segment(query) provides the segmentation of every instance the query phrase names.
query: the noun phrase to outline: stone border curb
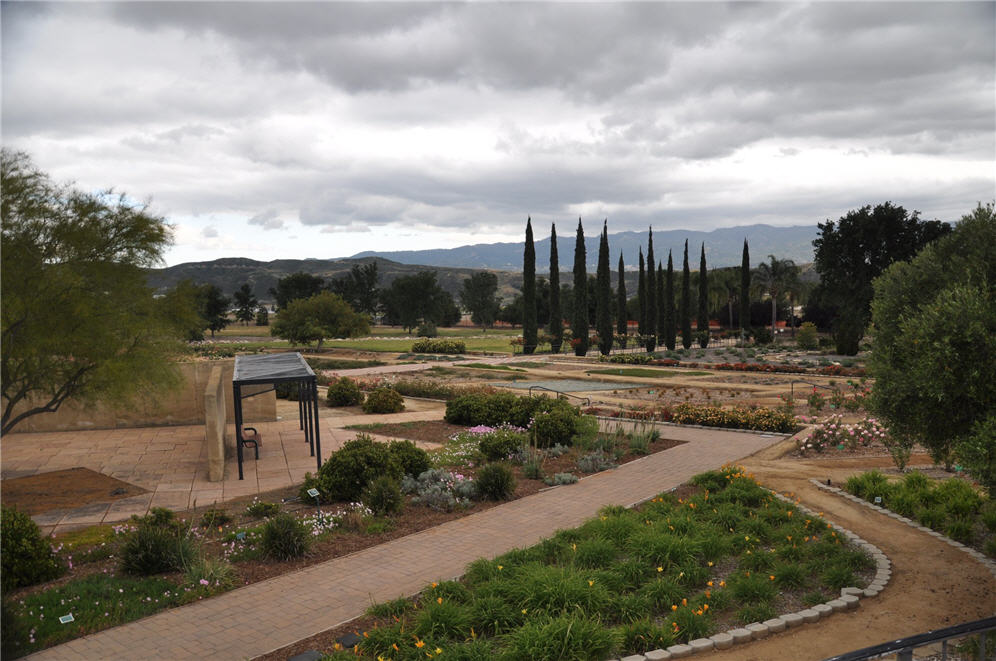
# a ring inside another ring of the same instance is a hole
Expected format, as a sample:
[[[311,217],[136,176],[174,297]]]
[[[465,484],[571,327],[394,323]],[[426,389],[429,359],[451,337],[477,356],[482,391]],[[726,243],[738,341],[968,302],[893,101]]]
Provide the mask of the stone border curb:
[[[761,623],[757,622],[716,634],[708,638],[692,640],[687,644],[673,645],[664,650],[660,649],[624,657],[620,661],[661,661],[683,658],[714,649],[725,649],[799,626],[816,622],[837,612],[858,609],[861,599],[876,596],[883,590],[891,577],[891,562],[880,549],[840,525],[827,521],[831,529],[871,556],[876,565],[875,577],[867,588],[849,587],[842,588],[840,597],[802,610],[796,613],[785,614]],[[815,518],[821,518],[817,512],[784,495],[771,491],[774,497]],[[822,488],[828,488],[814,479],[813,483]]]
[[[851,494],[840,488],[828,485],[812,477],[809,481],[823,491],[835,494],[876,511],[947,543],[955,548],[963,551],[982,564],[996,579],[996,562],[977,550],[947,537],[941,533],[930,528],[921,525],[916,521]],[[874,583],[868,589],[873,589]]]

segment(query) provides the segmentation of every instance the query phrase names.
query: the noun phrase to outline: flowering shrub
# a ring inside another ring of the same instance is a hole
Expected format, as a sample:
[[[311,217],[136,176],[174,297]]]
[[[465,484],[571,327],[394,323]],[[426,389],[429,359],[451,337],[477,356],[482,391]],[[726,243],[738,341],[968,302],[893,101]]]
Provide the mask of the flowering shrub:
[[[418,504],[422,504],[439,511],[449,512],[460,507],[468,507],[473,499],[477,497],[477,490],[476,485],[472,479],[461,474],[441,469],[431,469],[422,473],[416,478],[405,476],[401,483],[401,489],[403,493],[414,495],[412,502]]]
[[[681,403],[672,408],[672,420],[676,423],[728,428],[787,433],[793,431],[796,426],[795,419],[783,411],[754,406],[750,407],[740,406],[727,409],[716,406]]]
[[[478,437],[478,446],[481,454],[489,461],[496,461],[508,459],[510,455],[520,449],[527,441],[526,429],[508,424],[493,428],[481,425],[469,429],[468,433]]]
[[[341,508],[329,511],[319,512],[302,519],[302,523],[311,530],[311,535],[316,537],[341,527],[346,518],[363,518],[374,515],[372,511],[360,502],[353,502]]]
[[[817,426],[808,438],[799,440],[799,449],[804,452],[811,450],[821,453],[830,447],[843,446],[852,451],[859,446],[868,446],[874,441],[886,443],[888,436],[886,428],[875,418],[867,418],[853,425],[847,425],[843,423],[841,415],[833,415]]]

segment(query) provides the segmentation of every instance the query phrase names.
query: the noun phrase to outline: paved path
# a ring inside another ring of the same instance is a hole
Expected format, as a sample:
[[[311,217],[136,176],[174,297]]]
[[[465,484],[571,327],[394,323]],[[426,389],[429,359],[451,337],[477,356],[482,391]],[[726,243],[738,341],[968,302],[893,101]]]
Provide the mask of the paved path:
[[[250,659],[355,618],[371,604],[416,593],[431,581],[459,576],[470,561],[482,556],[492,557],[513,548],[531,545],[560,528],[577,526],[606,504],[632,505],[678,485],[695,474],[744,457],[781,440],[780,436],[671,427],[664,434],[688,443],[584,479],[579,484],[552,489],[359,552],[226,593],[218,597],[165,612],[46,650],[27,658],[38,660],[143,659]]]

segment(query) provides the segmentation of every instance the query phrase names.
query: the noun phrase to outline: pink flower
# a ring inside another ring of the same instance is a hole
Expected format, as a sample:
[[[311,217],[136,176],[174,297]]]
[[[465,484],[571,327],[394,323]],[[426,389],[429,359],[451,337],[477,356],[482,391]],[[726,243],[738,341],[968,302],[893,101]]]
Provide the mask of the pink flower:
[[[205,586],[209,585],[209,581],[205,579],[201,578],[199,582],[200,584]]]

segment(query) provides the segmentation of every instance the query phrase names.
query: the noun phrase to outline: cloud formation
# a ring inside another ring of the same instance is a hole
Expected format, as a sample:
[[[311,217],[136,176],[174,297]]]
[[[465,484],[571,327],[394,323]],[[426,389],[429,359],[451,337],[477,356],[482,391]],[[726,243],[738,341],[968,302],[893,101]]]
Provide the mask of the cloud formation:
[[[812,224],[868,203],[890,200],[949,221],[995,195],[996,4],[990,3],[634,3],[548,4],[147,2],[149,3],[3,4],[3,124],[5,145],[28,151],[50,173],[96,189],[110,185],[153,199],[158,212],[205,230],[259,258],[347,255],[365,249],[400,249],[519,238],[527,213],[542,225],[582,215],[609,218],[610,231],[655,227],[701,229],[746,223]],[[194,254],[178,240],[171,263]]]

